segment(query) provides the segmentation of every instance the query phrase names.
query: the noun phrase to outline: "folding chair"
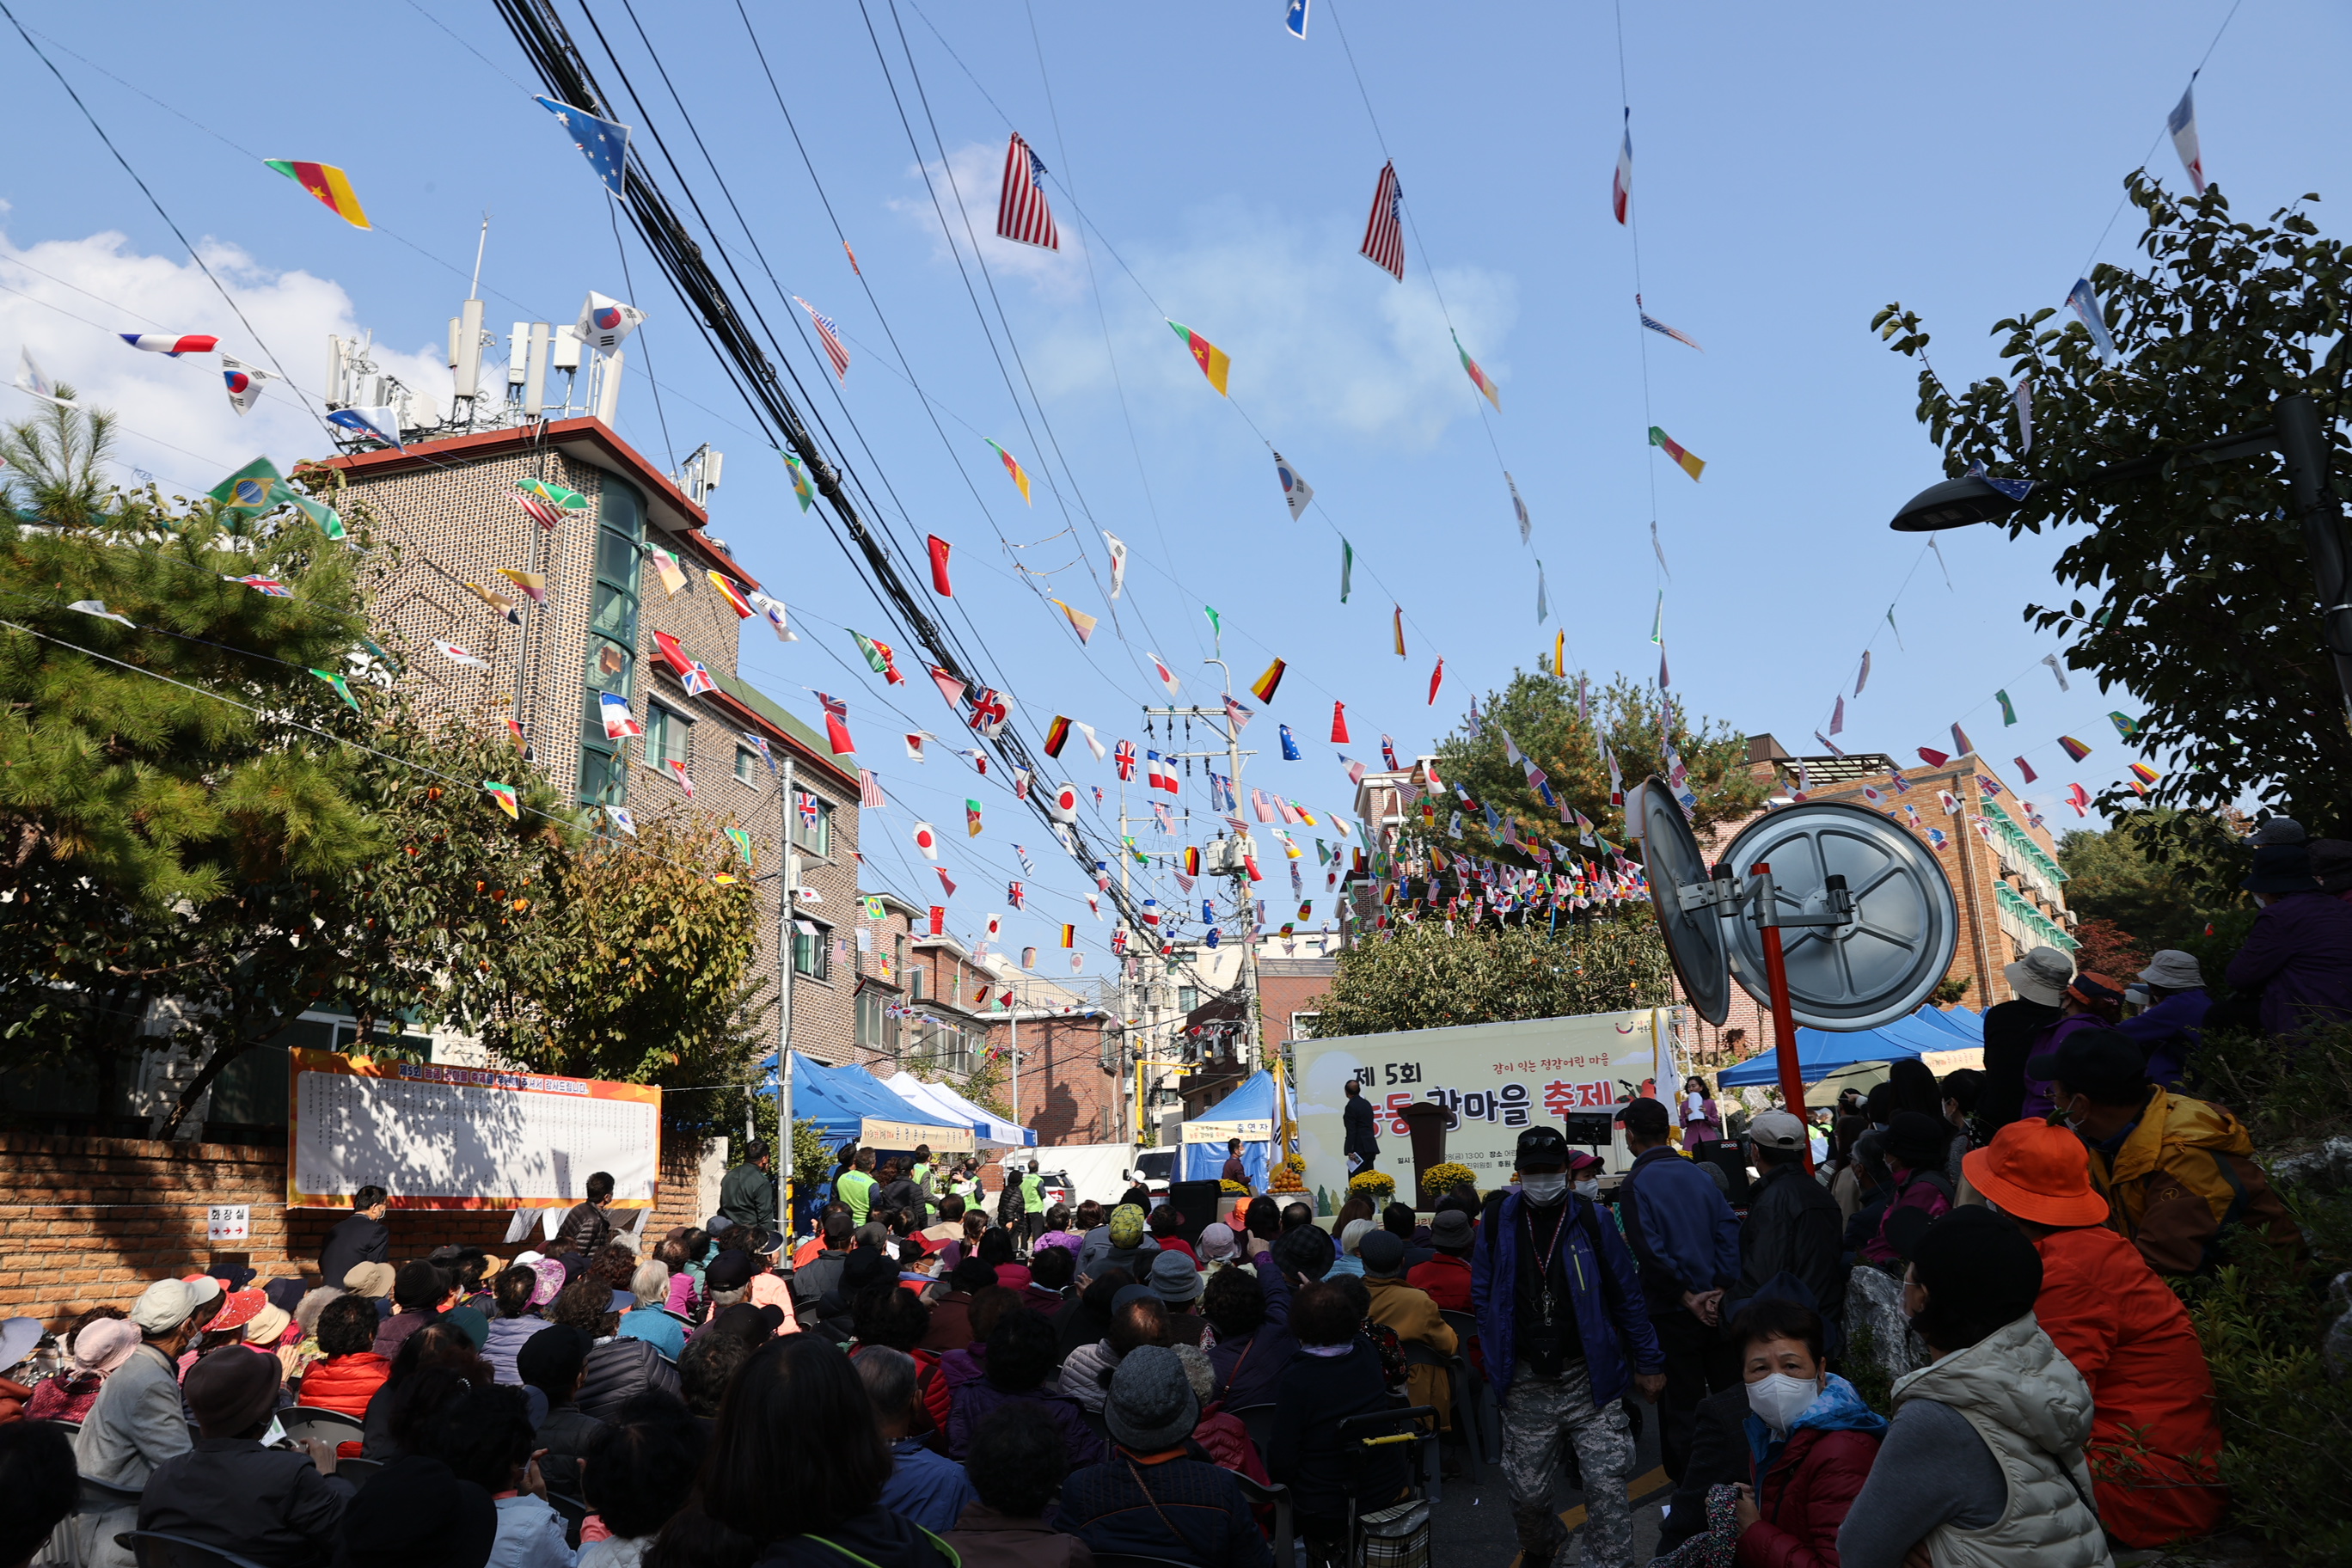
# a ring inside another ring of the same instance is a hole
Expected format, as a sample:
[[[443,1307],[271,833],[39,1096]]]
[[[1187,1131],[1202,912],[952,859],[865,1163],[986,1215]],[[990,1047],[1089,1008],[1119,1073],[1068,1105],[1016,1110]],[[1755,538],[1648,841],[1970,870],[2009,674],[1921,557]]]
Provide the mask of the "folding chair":
[[[1293,1510],[1288,1487],[1280,1483],[1259,1484],[1238,1471],[1231,1472],[1248,1500],[1255,1507],[1271,1506],[1274,1513],[1273,1555],[1276,1568],[1295,1568],[1295,1531]]]
[[[253,1561],[194,1540],[164,1532],[136,1531],[116,1534],[115,1543],[132,1552],[140,1568],[260,1568]]]
[[[1269,1402],[1227,1411],[1242,1421],[1263,1461],[1270,1451],[1276,1405]]]
[[[1357,1491],[1363,1479],[1363,1465],[1349,1466],[1347,1488],[1347,1562],[1357,1568],[1427,1568],[1430,1562],[1429,1517],[1435,1480],[1435,1407],[1420,1405],[1344,1418],[1336,1428],[1343,1445],[1354,1441],[1364,1457],[1391,1446],[1423,1444],[1424,1463],[1406,1465],[1407,1476],[1420,1475],[1418,1485],[1408,1481],[1408,1497],[1363,1514]]]
[[[296,1444],[312,1436],[332,1443],[362,1440],[362,1425],[360,1419],[341,1411],[322,1407],[297,1405],[280,1413],[279,1421],[286,1436]]]
[[[1441,1355],[1424,1343],[1414,1342],[1403,1345],[1408,1364],[1434,1367],[1448,1372],[1453,1408],[1452,1418],[1454,1430],[1463,1437],[1469,1480],[1475,1484],[1481,1480],[1479,1443],[1468,1394],[1468,1371],[1464,1357]]]
[[[1499,1414],[1492,1385],[1470,1349],[1479,1340],[1475,1316],[1467,1312],[1448,1310],[1440,1312],[1444,1321],[1455,1331],[1461,1348],[1459,1353],[1466,1370],[1474,1422],[1484,1461],[1499,1465],[1501,1450]]]

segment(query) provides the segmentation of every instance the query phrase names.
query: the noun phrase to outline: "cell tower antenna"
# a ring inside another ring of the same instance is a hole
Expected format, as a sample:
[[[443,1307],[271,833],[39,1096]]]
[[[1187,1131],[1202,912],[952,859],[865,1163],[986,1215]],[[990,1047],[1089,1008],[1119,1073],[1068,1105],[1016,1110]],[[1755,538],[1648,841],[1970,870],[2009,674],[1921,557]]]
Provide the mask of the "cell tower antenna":
[[[478,244],[477,257],[469,289],[468,300],[478,298],[478,281],[491,215],[486,208],[483,216]]]

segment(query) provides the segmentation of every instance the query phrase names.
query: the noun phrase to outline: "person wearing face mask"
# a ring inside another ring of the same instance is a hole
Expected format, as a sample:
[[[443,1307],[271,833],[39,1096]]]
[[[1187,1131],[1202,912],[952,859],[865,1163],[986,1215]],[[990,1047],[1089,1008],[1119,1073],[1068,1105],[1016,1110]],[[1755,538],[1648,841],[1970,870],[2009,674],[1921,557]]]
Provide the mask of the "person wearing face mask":
[[[1568,1173],[1570,1191],[1590,1200],[1597,1200],[1600,1193],[1600,1179],[1605,1168],[1604,1163],[1597,1156],[1582,1150],[1570,1153]]]
[[[2091,1389],[2033,1318],[2044,1270],[2034,1247],[2006,1217],[1982,1205],[1967,1205],[1927,1226],[1911,1248],[1903,1309],[1936,1359],[1893,1385],[1895,1414],[1865,1483],[1848,1510],[1835,1544],[1840,1568],[1900,1568],[1906,1563],[1932,1562],[1936,1568],[2111,1568],[2113,1559],[2092,1502],[2094,1482],[2084,1459],[2094,1422]]]
[[[1734,1517],[1738,1533],[1735,1562],[1746,1568],[1830,1568],[1838,1563],[1837,1534],[1871,1469],[1888,1422],[1869,1408],[1847,1380],[1828,1372],[1823,1354],[1823,1323],[1819,1314],[1793,1300],[1766,1297],[1746,1309],[1731,1329],[1738,1351],[1748,1413],[1744,1421],[1749,1479],[1738,1485]]]
[[[1664,1355],[1650,1325],[1636,1263],[1614,1225],[1600,1215],[1590,1199],[1570,1193],[1569,1148],[1559,1128],[1539,1125],[1522,1131],[1517,1144],[1517,1184],[1488,1197],[1472,1258],[1472,1294],[1487,1376],[1500,1401],[1504,1469],[1524,1568],[1548,1568],[1566,1538],[1552,1495],[1563,1443],[1572,1444],[1581,1468],[1588,1515],[1582,1544],[1585,1568],[1632,1568],[1633,1530],[1626,1489],[1635,1449],[1621,1402],[1629,1382],[1654,1403],[1664,1389]]]
[[[2091,1385],[2095,1409],[2088,1457],[2101,1524],[2126,1547],[2153,1547],[2209,1534],[2221,1523],[2227,1501],[2218,1466],[2223,1446],[2208,1362],[2184,1305],[2131,1244],[2106,1227],[2108,1204],[2092,1186],[2085,1146],[2064,1128],[2024,1121],[2003,1129],[1990,1146],[1965,1156],[1968,1181],[2015,1223],[2041,1256],[2044,1274],[2034,1309],[2036,1321]]]
[[[2288,1258],[2300,1259],[2305,1251],[2301,1234],[2254,1159],[2250,1133],[2227,1109],[2150,1084],[2139,1046],[2118,1030],[2078,1031],[2029,1065],[2029,1071],[2052,1080],[2055,1104],[2088,1150],[2091,1182],[2110,1205],[2109,1226],[2134,1244],[2158,1274],[2189,1275],[2220,1262],[2222,1239],[2236,1226],[2260,1230]]]
[[[1670,1479],[1683,1479],[1697,1406],[1704,1398],[1735,1382],[1734,1347],[1721,1339],[1720,1304],[1738,1275],[1738,1219],[1699,1164],[1679,1154],[1671,1144],[1667,1108],[1654,1099],[1637,1099],[1622,1106],[1619,1115],[1634,1162],[1618,1190],[1618,1209],[1626,1239],[1637,1260],[1650,1321],[1665,1357],[1666,1382],[1661,1416],[1661,1459]]]

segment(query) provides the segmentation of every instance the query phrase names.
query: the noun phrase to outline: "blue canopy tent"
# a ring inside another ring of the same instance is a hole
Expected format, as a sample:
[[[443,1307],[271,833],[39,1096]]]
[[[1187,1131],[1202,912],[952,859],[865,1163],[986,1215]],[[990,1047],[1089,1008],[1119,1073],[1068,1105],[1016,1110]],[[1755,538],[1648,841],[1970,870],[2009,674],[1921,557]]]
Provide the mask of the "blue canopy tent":
[[[931,1085],[903,1072],[888,1079],[877,1079],[881,1088],[921,1110],[970,1122],[981,1143],[990,1147],[1031,1147],[1037,1142],[1035,1131],[1014,1123],[962,1097],[943,1083]]]
[[[860,1068],[827,1066],[796,1051],[793,1056],[793,1111],[794,1121],[813,1121],[828,1146],[848,1142],[887,1149],[912,1149],[918,1142],[927,1142],[941,1152],[971,1152],[975,1142],[971,1124],[918,1108],[888,1090]],[[768,1071],[762,1096],[775,1093],[774,1058],[772,1055],[762,1065]]]
[[[1275,1106],[1275,1080],[1270,1071],[1259,1069],[1219,1102],[1182,1124],[1182,1140],[1175,1180],[1214,1180],[1220,1176],[1228,1153],[1227,1141],[1234,1136],[1243,1139],[1243,1159],[1247,1182],[1254,1191],[1265,1192],[1279,1121]],[[1291,1094],[1289,1110],[1295,1121],[1297,1098]]]
[[[1958,1036],[1969,1044],[1980,1045],[1982,1041],[1983,1024],[1981,1015],[1970,1009],[1956,1008],[1948,1011],[1924,1005],[1912,1016],[1917,1019]]]
[[[1965,1049],[1980,1044],[1980,1035],[1969,1036],[1912,1015],[1869,1030],[1834,1033],[1800,1026],[1797,1033],[1801,1080],[1810,1085],[1840,1069],[1867,1063],[1886,1062]],[[1777,1053],[1767,1050],[1716,1075],[1718,1085],[1727,1088],[1769,1085],[1779,1082]]]

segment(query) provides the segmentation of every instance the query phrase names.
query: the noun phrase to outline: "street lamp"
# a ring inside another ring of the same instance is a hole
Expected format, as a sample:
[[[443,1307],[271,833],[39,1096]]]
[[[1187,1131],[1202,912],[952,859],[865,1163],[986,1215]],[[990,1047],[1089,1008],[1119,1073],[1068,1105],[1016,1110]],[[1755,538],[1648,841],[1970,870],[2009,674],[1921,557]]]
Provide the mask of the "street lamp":
[[[2078,483],[2081,488],[2147,477],[2179,460],[2212,463],[2276,452],[2282,456],[2316,584],[2323,616],[2323,644],[2331,658],[2345,700],[2347,720],[2352,720],[2352,617],[2341,507],[2329,484],[2328,446],[2315,404],[2309,394],[2298,393],[2279,399],[2272,426],[2165,451],[2095,470]],[[1888,526],[1898,532],[1935,531],[1996,521],[2021,508],[2032,485],[2009,480],[2006,487],[1979,475],[1970,475],[1930,486],[1902,506]]]

